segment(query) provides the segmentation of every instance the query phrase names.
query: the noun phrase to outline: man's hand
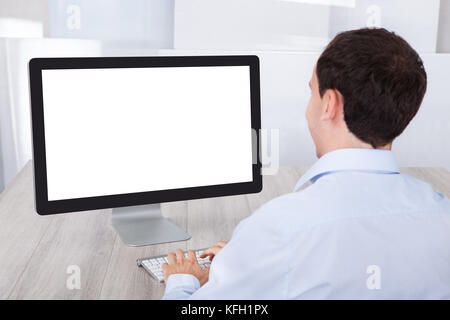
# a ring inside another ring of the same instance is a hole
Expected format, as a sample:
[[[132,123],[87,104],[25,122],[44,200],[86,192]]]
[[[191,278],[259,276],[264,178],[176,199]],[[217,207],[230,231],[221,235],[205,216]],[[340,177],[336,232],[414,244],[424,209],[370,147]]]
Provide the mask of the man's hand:
[[[201,286],[208,281],[209,275],[209,267],[202,269],[198,262],[194,251],[190,250],[188,252],[188,258],[185,258],[184,253],[181,249],[177,249],[175,253],[168,253],[168,259],[169,263],[164,263],[162,266],[164,274],[164,278],[167,283],[168,277],[172,274],[190,274],[196,277],[199,281]]]
[[[200,256],[200,258],[204,258],[208,256],[209,256],[209,260],[212,261],[215,256],[227,243],[227,242],[222,241],[218,241],[216,244],[208,249],[204,250]]]

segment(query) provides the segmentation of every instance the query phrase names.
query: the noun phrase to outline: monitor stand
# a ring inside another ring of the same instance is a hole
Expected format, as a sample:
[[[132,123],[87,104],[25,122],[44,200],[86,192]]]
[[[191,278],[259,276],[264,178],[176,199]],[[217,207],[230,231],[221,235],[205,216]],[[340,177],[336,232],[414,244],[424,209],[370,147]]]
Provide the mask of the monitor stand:
[[[162,216],[161,208],[160,204],[153,204],[149,205],[135,206],[130,207],[112,208],[112,224],[124,243],[130,246],[142,246],[168,242],[188,240],[191,237],[186,232]]]

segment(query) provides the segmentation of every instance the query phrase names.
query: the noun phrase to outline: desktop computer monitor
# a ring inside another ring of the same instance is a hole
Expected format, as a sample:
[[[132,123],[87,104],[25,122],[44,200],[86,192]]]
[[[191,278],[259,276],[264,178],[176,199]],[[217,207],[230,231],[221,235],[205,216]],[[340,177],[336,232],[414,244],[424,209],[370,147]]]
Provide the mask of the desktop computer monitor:
[[[42,215],[97,209],[112,208],[112,223],[124,242],[136,246],[189,239],[189,234],[161,216],[160,203],[165,202],[259,192],[262,188],[261,165],[259,158],[258,132],[261,126],[260,114],[259,59],[255,56],[173,56],[165,57],[38,58],[34,58],[29,62],[36,212]]]

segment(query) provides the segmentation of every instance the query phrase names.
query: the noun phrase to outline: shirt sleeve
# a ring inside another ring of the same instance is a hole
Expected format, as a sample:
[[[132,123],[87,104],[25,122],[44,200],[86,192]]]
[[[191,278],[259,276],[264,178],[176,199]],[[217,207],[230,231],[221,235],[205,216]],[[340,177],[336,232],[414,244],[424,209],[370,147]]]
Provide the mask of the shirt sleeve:
[[[289,251],[284,234],[280,227],[279,218],[276,211],[267,208],[256,212],[251,216],[240,223],[233,234],[228,244],[216,255],[211,264],[209,281],[191,295],[189,299],[199,300],[212,299],[224,300],[233,299],[285,299],[287,295],[287,285],[288,265],[285,257]]]
[[[187,299],[196,291],[200,288],[200,284],[198,279],[194,276],[190,274],[173,274],[169,276],[169,277],[166,283],[166,287],[165,292],[161,300],[168,300]]]
[[[229,242],[214,258],[211,264],[208,282],[200,287],[198,279],[191,275],[185,274],[174,274],[169,277],[166,286],[166,292],[162,299],[190,299],[199,300],[216,299],[220,300],[231,299],[283,299],[287,297],[288,263],[286,263],[286,257],[290,251],[285,231],[286,225],[280,220],[279,205],[265,204],[249,217],[240,222],[234,231]]]

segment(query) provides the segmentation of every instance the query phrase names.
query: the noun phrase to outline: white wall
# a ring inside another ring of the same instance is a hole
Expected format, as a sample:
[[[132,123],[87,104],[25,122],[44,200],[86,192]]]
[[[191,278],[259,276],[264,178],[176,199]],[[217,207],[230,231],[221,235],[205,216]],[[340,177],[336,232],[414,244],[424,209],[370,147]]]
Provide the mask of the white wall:
[[[58,0],[49,2],[50,24],[49,33],[52,38],[94,39],[102,41],[112,45],[131,46],[144,45],[148,48],[173,48],[174,0]]]
[[[384,27],[395,32],[400,35],[414,47],[418,52],[422,52],[436,53],[436,46],[438,29],[440,0],[434,0],[356,0],[354,8],[342,7],[332,7],[330,14],[330,38],[333,38],[338,32],[365,27]]]
[[[7,185],[28,160],[32,159],[31,132],[28,71],[28,63],[31,58],[36,57],[81,56],[97,56],[101,54],[101,45],[98,41],[86,40],[44,39],[0,38],[0,164],[0,190]]]
[[[439,23],[438,30],[437,48],[437,52],[442,53],[450,53],[450,0],[441,0],[440,7]]]
[[[0,37],[40,37],[48,35],[49,13],[49,0],[0,0]]]
[[[177,0],[175,4],[175,21],[174,48],[181,49],[210,49],[243,50],[316,50],[323,48],[327,42],[329,30],[329,16],[330,8],[326,6],[310,4],[302,4],[284,1],[264,0]]]
[[[394,144],[394,148],[403,166],[426,166],[430,167],[437,166],[444,167],[450,171],[450,100],[448,94],[450,82],[450,54],[422,54],[421,56],[424,62],[428,78],[428,85],[426,94],[422,105],[417,115],[403,133]]]
[[[310,165],[316,160],[312,141],[310,137],[305,118],[305,113],[310,94],[308,85],[314,65],[320,53],[284,52],[226,51],[226,54],[256,54],[260,58],[262,123],[263,128],[280,130],[280,165]],[[394,151],[401,166],[437,166],[444,167],[450,170],[450,101],[447,96],[448,86],[450,82],[450,55],[444,54],[422,54],[428,76],[428,89],[422,105],[418,113],[403,134],[394,143]],[[187,55],[224,54],[224,51],[182,50],[160,50],[161,55]]]
[[[402,36],[419,52],[435,52],[438,28],[440,0],[302,0],[177,0],[175,5],[174,49],[245,50],[276,50],[319,51],[339,32],[369,26],[383,27],[395,31]]]

